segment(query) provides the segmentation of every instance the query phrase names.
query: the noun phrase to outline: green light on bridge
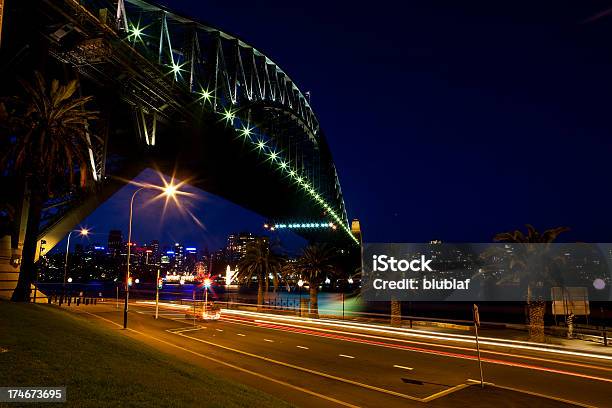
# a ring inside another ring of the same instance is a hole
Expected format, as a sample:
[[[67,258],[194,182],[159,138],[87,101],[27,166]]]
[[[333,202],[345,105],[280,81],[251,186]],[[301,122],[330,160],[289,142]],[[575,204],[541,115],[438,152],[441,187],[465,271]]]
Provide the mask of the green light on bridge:
[[[182,66],[185,64],[179,64],[176,62],[172,61],[171,68],[171,70],[174,75],[174,79],[177,80],[178,76],[181,76],[181,71],[183,71]]]
[[[140,22],[136,25],[130,23],[130,27],[128,36],[127,37],[128,41],[132,40],[135,44],[138,41],[142,42],[142,38],[144,35],[144,29],[148,27],[149,26],[146,26],[142,28],[140,26]]]
[[[248,126],[241,128],[240,133],[241,133],[243,137],[247,138],[251,136],[252,132],[252,128],[249,128]]]
[[[205,102],[203,103],[210,102],[212,99],[212,94],[208,89],[202,88],[201,87],[200,95],[200,99],[198,100],[202,100]]]
[[[329,229],[336,230],[337,226],[332,222],[311,222],[303,223],[276,223],[272,224],[266,223],[263,227],[272,231],[279,229]]]
[[[227,109],[224,108],[224,111],[222,115],[223,117],[227,123],[233,123],[236,117],[236,113],[231,108]]]
[[[296,170],[290,169],[288,172],[289,176],[311,196],[315,202],[319,204],[336,223],[330,223],[323,227],[319,224],[315,223],[295,224],[294,228],[328,228],[336,230],[339,225],[356,244],[360,242],[354,237],[349,227],[343,223],[342,219],[316,190],[312,184],[304,177],[300,176]],[[254,144],[259,151],[263,151],[268,147],[265,140],[261,139],[255,140],[251,138],[254,128],[243,125],[235,127],[234,122],[236,118],[236,113],[230,108],[224,108],[222,115],[227,123],[231,123],[235,131]],[[288,162],[280,159],[280,153],[269,148],[268,156],[269,160],[276,162],[281,170],[287,171],[290,167]],[[284,225],[288,228],[292,224],[279,224],[271,227],[271,231],[276,228],[282,229]]]

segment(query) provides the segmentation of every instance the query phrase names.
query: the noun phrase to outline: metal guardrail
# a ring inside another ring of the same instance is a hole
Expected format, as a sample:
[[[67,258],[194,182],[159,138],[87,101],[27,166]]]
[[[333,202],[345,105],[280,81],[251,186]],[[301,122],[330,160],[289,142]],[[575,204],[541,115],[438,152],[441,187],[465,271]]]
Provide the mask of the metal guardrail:
[[[47,304],[56,304],[60,306],[66,305],[64,306],[96,305],[100,302],[106,302],[106,298],[101,297],[83,296],[56,294],[55,294],[53,295],[47,296]]]

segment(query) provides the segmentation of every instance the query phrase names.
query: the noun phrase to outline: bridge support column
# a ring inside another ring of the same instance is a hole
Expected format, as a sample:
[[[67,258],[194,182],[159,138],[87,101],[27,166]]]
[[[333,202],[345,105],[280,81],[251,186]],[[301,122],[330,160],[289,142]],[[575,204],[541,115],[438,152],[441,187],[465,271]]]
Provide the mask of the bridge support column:
[[[135,113],[136,119],[136,123],[138,130],[139,137],[145,141],[148,146],[154,146],[156,143],[157,117],[156,111],[151,114],[147,113],[142,109],[138,109]]]
[[[20,194],[21,199],[16,202],[14,219],[16,223],[16,227],[11,234],[14,236],[8,235],[0,238],[0,299],[10,299],[16,287],[21,267],[22,255],[30,205],[30,194],[24,182]]]
[[[18,259],[14,255],[13,249],[11,245],[11,235],[7,235],[0,238],[0,299],[4,299],[8,300],[12,297],[13,292],[16,287],[19,275],[19,266]]]

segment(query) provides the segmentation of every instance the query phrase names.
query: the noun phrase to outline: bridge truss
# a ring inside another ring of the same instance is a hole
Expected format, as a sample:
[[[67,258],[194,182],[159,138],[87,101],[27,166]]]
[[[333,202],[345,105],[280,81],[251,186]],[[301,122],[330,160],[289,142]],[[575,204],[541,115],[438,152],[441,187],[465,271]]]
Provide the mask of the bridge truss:
[[[139,0],[46,0],[48,5],[66,16],[69,22],[48,35],[52,42],[51,53],[58,59],[72,65],[90,79],[106,86],[113,84],[132,109],[141,142],[148,147],[158,144],[158,123],[172,121],[179,117],[186,121],[204,111],[212,114],[240,139],[249,146],[285,180],[304,192],[326,218],[320,221],[332,222],[354,242],[358,242],[351,232],[337,174],[328,145],[317,118],[310,105],[308,94],[302,92],[287,74],[264,54],[238,38],[209,25],[184,17],[151,2]],[[104,165],[100,155],[101,148],[91,154],[93,172],[101,181],[104,177]]]

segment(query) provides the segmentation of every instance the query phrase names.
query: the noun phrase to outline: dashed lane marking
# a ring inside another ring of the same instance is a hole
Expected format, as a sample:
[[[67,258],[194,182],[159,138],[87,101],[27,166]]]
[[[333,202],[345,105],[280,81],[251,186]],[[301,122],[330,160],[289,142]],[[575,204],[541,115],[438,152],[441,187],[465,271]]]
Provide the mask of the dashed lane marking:
[[[398,368],[408,370],[413,370],[413,368],[400,365],[393,365],[394,368]]]
[[[234,369],[287,387],[335,403],[342,406],[353,408],[360,408],[359,406],[331,397],[319,393],[311,390],[288,383],[284,381],[273,378],[260,373],[243,368],[230,363],[224,362],[189,349],[164,340],[155,337],[133,329],[127,328],[128,331],[135,333],[167,345],[184,351],[202,358]],[[89,312],[83,312],[85,313],[106,321],[121,328],[122,325],[96,314]],[[179,333],[177,335],[185,336]]]

